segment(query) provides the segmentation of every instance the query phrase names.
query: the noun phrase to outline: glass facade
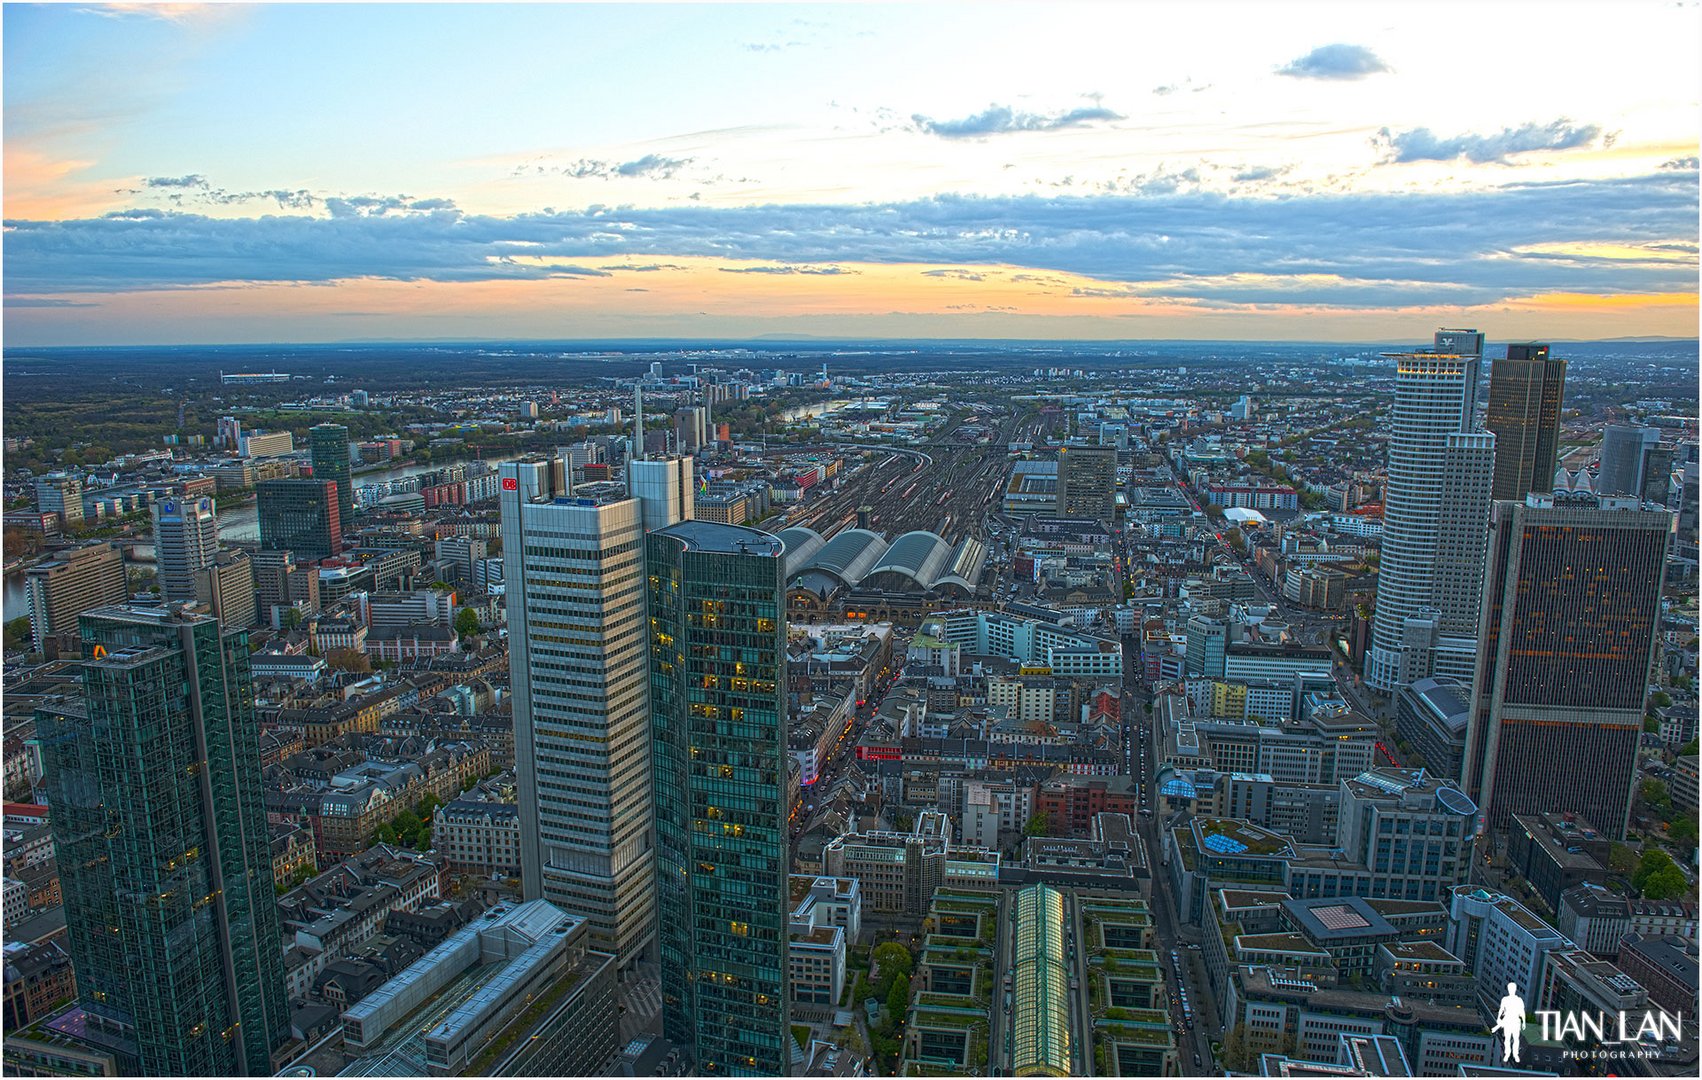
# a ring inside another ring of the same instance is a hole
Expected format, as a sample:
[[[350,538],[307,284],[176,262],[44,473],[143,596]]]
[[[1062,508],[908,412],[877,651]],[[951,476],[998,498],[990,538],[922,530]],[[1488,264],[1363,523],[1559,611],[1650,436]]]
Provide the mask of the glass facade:
[[[261,548],[265,550],[287,550],[301,563],[315,562],[335,555],[342,550],[342,522],[336,481],[313,479],[275,479],[257,484],[257,509]]]
[[[662,978],[664,1036],[693,1050],[696,1071],[706,1075],[785,1075],[789,1070],[791,1040],[786,986],[788,925],[786,803],[784,558],[778,538],[740,526],[693,521],[660,530],[647,537],[647,571],[650,596],[650,670],[657,848],[658,936]]]
[[[82,615],[84,706],[38,712],[45,774],[80,1002],[93,1024],[135,1041],[140,1070],[146,1075],[271,1075],[272,1050],[288,1038],[289,1025],[245,630],[222,633],[215,619],[156,608],[108,607]]]
[[[314,480],[335,482],[337,486],[340,522],[347,528],[353,516],[351,465],[348,428],[342,425],[326,423],[314,426],[307,432]]]
[[[1545,494],[1552,490],[1556,470],[1559,423],[1567,361],[1550,357],[1547,344],[1509,344],[1506,356],[1492,364],[1485,428],[1496,435],[1493,494],[1495,500],[1522,500],[1527,493]]]

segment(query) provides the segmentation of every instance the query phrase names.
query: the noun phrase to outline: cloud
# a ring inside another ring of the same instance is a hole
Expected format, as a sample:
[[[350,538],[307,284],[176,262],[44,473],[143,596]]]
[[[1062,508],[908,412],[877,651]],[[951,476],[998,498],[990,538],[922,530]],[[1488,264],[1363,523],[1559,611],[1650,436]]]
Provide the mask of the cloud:
[[[677,271],[684,271],[690,268],[681,264],[664,263],[632,264],[613,264],[606,268],[612,271],[640,272]]]
[[[1272,166],[1248,166],[1235,173],[1233,179],[1238,182],[1253,182],[1274,179],[1283,175],[1290,170],[1289,166],[1276,167]]]
[[[1464,134],[1442,139],[1424,127],[1395,133],[1388,128],[1382,128],[1372,142],[1385,151],[1386,159],[1398,163],[1432,160],[1449,161],[1464,158],[1475,163],[1504,163],[1512,155],[1536,152],[1568,150],[1590,145],[1603,135],[1598,125],[1574,125],[1568,119],[1562,118],[1547,124],[1529,123],[1491,135]]]
[[[940,278],[948,278],[957,280],[977,282],[986,280],[987,275],[960,268],[942,268],[923,271],[921,276]]]
[[[1695,156],[1668,160],[1658,167],[1663,170],[1696,171],[1699,166],[1699,159]]]
[[[323,200],[326,209],[333,219],[340,218],[370,216],[381,216],[392,213],[431,212],[456,212],[453,200],[442,198],[418,199],[406,195],[386,196],[361,195],[345,197],[328,197]]]
[[[154,177],[143,179],[143,185],[148,188],[205,188],[209,186],[206,177],[200,174],[191,174],[179,177]]]
[[[1391,70],[1372,50],[1363,46],[1338,43],[1322,46],[1278,69],[1278,74],[1290,77],[1329,80],[1355,80]]]
[[[979,113],[956,120],[939,120],[915,113],[911,118],[917,130],[944,138],[979,138],[993,135],[1019,132],[1048,131],[1087,125],[1095,122],[1122,120],[1123,116],[1098,104],[1053,114],[1040,114],[1015,111],[1009,107],[994,105]]]
[[[778,266],[732,267],[719,267],[720,272],[784,275],[809,275],[824,276],[853,275],[861,273],[856,270],[834,265],[822,266],[788,265]]]
[[[923,264],[936,278],[983,274],[1045,289],[1132,287],[1173,297],[1295,304],[1470,304],[1558,292],[1604,295],[1694,291],[1696,257],[1640,260],[1522,257],[1522,248],[1634,247],[1694,243],[1698,198],[1698,174],[1668,170],[1626,179],[1511,183],[1480,191],[1324,192],[1264,200],[1190,188],[1163,194],[974,197],[958,195],[863,205],[609,207],[500,216],[416,208],[430,200],[401,198],[415,210],[391,210],[383,197],[364,211],[227,218],[141,207],[89,219],[6,221],[6,285],[21,296],[48,296],[270,282],[529,280],[574,273],[571,266],[672,267],[675,259],[714,258],[728,273],[851,275],[867,264]]]
[[[651,179],[670,179],[695,159],[689,158],[672,158],[650,154],[634,160],[625,162],[614,162],[595,159],[581,159],[567,165],[554,167],[536,166],[539,172],[556,172],[573,178],[586,179],[646,178]],[[517,175],[525,171],[525,165],[516,170]]]
[[[72,300],[67,298],[23,296],[5,296],[4,306],[10,308],[79,308],[98,307],[98,303]]]

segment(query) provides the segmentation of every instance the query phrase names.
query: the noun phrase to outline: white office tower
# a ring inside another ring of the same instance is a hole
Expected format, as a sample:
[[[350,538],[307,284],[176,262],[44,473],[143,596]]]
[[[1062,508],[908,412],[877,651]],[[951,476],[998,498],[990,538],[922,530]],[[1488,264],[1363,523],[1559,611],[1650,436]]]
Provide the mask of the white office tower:
[[[1473,431],[1483,336],[1476,331],[1442,330],[1436,334],[1435,349],[1388,355],[1397,362],[1397,380],[1390,432],[1382,549],[1372,639],[1365,667],[1366,683],[1386,694],[1431,674],[1442,623],[1438,577],[1444,519],[1453,517],[1443,504],[1451,489],[1450,461],[1459,486],[1482,448],[1450,437]],[[1464,538],[1477,502],[1475,496],[1450,527],[1454,536]],[[1447,591],[1449,606],[1469,600]],[[1484,500],[1482,528],[1488,530],[1488,504]]]
[[[645,460],[629,461],[627,465],[628,489],[632,497],[638,500],[642,508],[642,525],[645,533],[695,518],[694,460],[687,456]]]
[[[542,898],[588,919],[595,948],[612,952],[626,968],[653,951],[655,908],[643,533],[639,505],[619,484],[595,483],[567,490],[564,462],[536,457],[500,465],[501,530],[507,605],[524,898]]]
[[[195,574],[213,565],[217,554],[217,529],[214,499],[205,497],[188,499],[167,498],[155,503],[153,513],[154,536],[158,583],[165,601],[196,600]]]
[[[1488,432],[1465,432],[1448,435],[1445,448],[1434,588],[1432,604],[1437,614],[1437,638],[1429,670],[1417,678],[1446,674],[1468,685],[1475,670],[1478,625],[1483,594],[1494,471],[1496,436]]]

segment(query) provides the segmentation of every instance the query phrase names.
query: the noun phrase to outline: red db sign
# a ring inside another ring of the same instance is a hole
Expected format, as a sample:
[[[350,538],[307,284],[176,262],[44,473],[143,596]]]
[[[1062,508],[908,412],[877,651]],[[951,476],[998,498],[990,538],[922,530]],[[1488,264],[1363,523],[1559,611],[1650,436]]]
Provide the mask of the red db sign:
[[[514,491],[518,490],[518,480],[515,478],[503,478],[501,482],[502,489],[506,491]]]

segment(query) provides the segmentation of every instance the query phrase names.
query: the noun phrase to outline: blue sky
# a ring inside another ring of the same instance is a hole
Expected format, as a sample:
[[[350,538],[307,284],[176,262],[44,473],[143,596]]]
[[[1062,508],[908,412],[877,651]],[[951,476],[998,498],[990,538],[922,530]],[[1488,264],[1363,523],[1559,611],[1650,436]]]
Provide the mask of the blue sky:
[[[20,344],[284,340],[456,336],[740,336],[779,332],[1015,337],[1385,338],[1421,335],[1435,322],[1470,319],[1503,336],[1595,337],[1696,332],[1698,5],[1687,3],[1504,4],[540,5],[6,5],[4,13],[6,340]]]

